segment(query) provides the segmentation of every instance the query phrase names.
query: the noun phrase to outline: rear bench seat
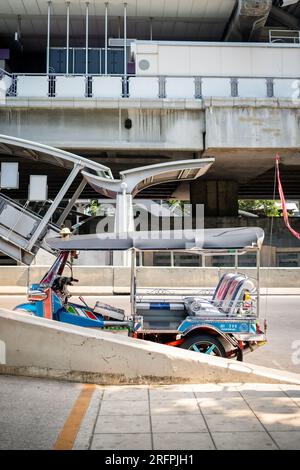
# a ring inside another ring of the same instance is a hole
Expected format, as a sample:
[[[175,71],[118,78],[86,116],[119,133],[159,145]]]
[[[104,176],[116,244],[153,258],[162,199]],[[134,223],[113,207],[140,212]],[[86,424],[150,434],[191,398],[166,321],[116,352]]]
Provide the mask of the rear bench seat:
[[[187,315],[192,316],[229,316],[235,313],[236,309],[243,297],[245,291],[253,291],[255,287],[252,281],[245,276],[231,273],[226,273],[221,278],[210,300],[200,297],[186,297],[183,302],[178,302],[174,303],[161,300],[152,300],[148,302],[138,302],[136,306],[137,308],[137,314],[143,316],[145,326],[155,328],[168,328],[175,329],[178,325]]]
[[[185,306],[189,315],[217,315],[226,316],[234,314],[239,304],[243,299],[243,296],[246,291],[253,292],[255,289],[254,283],[245,276],[229,273],[223,275],[218,284],[211,300],[204,299],[199,297],[191,297],[185,299]]]

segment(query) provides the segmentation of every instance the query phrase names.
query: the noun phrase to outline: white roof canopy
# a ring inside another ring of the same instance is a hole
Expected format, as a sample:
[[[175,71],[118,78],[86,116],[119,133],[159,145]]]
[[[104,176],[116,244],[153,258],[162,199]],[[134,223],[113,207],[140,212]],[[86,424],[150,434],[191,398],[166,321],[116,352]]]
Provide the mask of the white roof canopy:
[[[134,196],[142,190],[150,186],[170,182],[179,181],[177,182],[194,180],[206,173],[214,162],[214,158],[201,159],[187,160],[151,165],[132,169],[120,172],[121,179],[110,181],[99,176],[93,175],[84,171],[82,173],[87,182],[98,192],[110,197],[114,197],[118,194],[125,192]]]
[[[93,171],[100,175],[105,179],[113,179],[113,178],[110,168],[86,158],[80,156],[70,152],[36,142],[31,141],[14,137],[15,136],[1,135],[0,133],[0,154],[4,154],[8,156],[17,157],[23,157],[30,160],[41,161],[59,166],[67,169],[72,167],[76,164],[80,164],[87,170]]]

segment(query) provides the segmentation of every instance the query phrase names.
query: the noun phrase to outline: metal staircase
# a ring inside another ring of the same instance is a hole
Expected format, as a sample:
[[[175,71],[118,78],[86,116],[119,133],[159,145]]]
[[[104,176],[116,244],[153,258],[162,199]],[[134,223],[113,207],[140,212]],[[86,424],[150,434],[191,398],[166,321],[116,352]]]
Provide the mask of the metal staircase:
[[[59,227],[49,222],[31,248],[32,238],[35,232],[42,222],[42,217],[34,213],[27,208],[0,193],[0,251],[10,257],[23,264],[30,265],[36,254],[39,248],[43,248],[51,253],[51,251],[44,241],[46,234],[59,233]]]

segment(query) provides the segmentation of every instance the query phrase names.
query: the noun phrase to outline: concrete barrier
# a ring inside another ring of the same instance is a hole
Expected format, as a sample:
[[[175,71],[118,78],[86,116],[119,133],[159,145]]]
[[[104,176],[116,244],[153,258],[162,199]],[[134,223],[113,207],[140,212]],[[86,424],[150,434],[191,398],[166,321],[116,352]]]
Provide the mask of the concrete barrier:
[[[274,382],[300,384],[300,375],[197,353],[124,336],[93,329],[88,329],[5,310],[0,310],[0,330],[1,358],[0,373],[45,377],[102,384],[157,383],[172,383],[251,382]]]
[[[145,288],[190,288],[213,287],[217,284],[218,280],[219,272],[217,268],[185,267],[138,267],[137,272],[138,286]],[[98,294],[124,294],[129,293],[130,285],[130,268],[125,267],[99,266],[74,266],[74,277],[79,279],[80,282],[76,285],[76,292],[89,293],[87,287],[92,288],[98,288]],[[0,294],[19,294],[23,286],[25,294],[28,284],[39,281],[45,273],[49,266],[34,266],[30,267],[18,266],[0,266]],[[266,288],[294,288],[300,285],[300,268],[261,268],[260,272],[261,278],[261,287]],[[251,277],[256,277],[256,268],[239,268],[239,271],[244,273]],[[233,268],[222,269],[221,272],[232,271]]]

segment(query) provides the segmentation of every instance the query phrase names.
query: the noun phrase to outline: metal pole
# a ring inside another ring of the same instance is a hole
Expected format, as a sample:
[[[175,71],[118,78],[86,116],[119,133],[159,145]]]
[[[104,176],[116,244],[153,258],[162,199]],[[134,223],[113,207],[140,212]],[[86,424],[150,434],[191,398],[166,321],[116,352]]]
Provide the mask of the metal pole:
[[[150,39],[152,42],[153,38],[153,19],[154,18],[150,17]]]
[[[122,17],[118,16],[118,36],[119,40],[121,36],[121,18]]]
[[[67,34],[66,41],[66,74],[69,74],[69,39],[70,21],[70,3],[69,1],[66,3],[67,7],[67,29],[66,36]]]
[[[49,71],[50,55],[50,36],[51,18],[51,1],[48,1],[48,8],[47,27],[47,41],[46,60],[46,72],[48,75]]]
[[[235,273],[239,272],[238,271],[238,253],[236,250],[235,255]]]
[[[65,195],[78,174],[81,169],[82,171],[83,166],[79,164],[75,164],[72,170],[64,184],[55,198],[47,212],[36,229],[28,243],[26,249],[30,251],[43,232],[46,228],[52,216],[56,210]]]
[[[136,312],[136,250],[133,248],[131,251],[131,290],[130,294],[131,306],[131,312],[133,319],[134,323],[135,322]]]
[[[260,266],[261,262],[260,255],[260,249],[257,249],[257,315],[259,318],[260,310]]]
[[[127,24],[127,3],[124,3],[124,82],[126,88],[127,65]]]
[[[76,201],[79,197],[85,187],[87,183],[86,180],[83,179],[82,181],[74,193],[70,201],[62,213],[57,222],[57,225],[60,226],[63,224],[66,218],[74,205]]]
[[[108,2],[106,2],[105,5],[105,75],[107,75],[108,69],[107,71],[108,61]]]
[[[89,25],[89,2],[86,2],[86,42],[85,47],[86,51],[85,64],[85,72],[87,76],[88,74],[88,43]]]

